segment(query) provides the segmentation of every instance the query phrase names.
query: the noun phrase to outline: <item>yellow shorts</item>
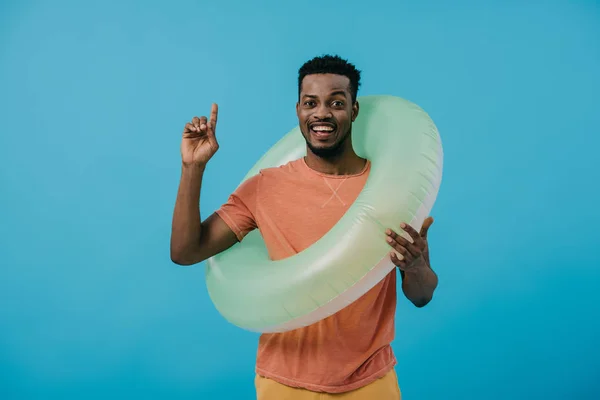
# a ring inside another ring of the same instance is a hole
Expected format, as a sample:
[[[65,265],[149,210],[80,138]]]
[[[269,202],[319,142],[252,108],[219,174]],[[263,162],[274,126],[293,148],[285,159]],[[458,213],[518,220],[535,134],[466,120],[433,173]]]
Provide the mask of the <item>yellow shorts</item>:
[[[349,392],[336,394],[321,393],[309,391],[304,389],[294,388],[283,385],[273,380],[256,375],[255,382],[257,396],[257,400],[327,400],[331,399],[348,400],[401,400],[401,393],[399,387],[395,370],[392,369],[388,374],[370,384],[355,390]]]

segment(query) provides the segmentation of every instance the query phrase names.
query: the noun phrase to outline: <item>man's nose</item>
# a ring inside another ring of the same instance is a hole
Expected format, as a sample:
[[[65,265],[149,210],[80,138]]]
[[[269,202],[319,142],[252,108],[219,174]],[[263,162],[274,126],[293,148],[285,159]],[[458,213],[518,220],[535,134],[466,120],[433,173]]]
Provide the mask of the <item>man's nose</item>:
[[[332,114],[330,109],[327,105],[321,104],[315,110],[314,114],[315,118],[322,120],[324,119],[331,118]]]

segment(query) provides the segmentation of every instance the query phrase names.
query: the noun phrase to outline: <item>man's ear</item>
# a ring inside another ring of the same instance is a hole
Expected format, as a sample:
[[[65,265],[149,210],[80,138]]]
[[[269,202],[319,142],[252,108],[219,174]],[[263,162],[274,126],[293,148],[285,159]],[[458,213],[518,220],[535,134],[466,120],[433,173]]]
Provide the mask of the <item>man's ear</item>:
[[[359,113],[359,105],[358,101],[355,101],[352,107],[352,122],[354,122],[357,117]]]

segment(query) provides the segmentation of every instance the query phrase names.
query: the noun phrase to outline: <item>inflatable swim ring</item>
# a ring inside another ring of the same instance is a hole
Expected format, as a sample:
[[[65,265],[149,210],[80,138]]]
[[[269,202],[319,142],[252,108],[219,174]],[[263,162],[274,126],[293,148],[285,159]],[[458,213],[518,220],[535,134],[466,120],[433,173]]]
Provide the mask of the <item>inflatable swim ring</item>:
[[[391,249],[385,240],[385,231],[388,227],[400,231],[399,224],[406,221],[418,231],[433,206],[441,183],[443,158],[441,140],[436,127],[427,114],[415,104],[400,98],[391,96],[365,96],[359,98],[360,112],[353,125],[353,146],[358,155],[371,160],[371,170],[365,186],[355,201],[337,224],[312,246],[293,256],[282,260],[271,261],[259,230],[252,231],[241,242],[206,261],[206,282],[209,295],[217,310],[231,323],[249,331],[269,333],[287,331],[309,325],[335,313],[354,301],[373,287],[395,268],[389,257]],[[253,167],[242,181],[256,175],[261,169],[278,166],[306,155],[306,145],[300,130],[296,127],[275,144]]]

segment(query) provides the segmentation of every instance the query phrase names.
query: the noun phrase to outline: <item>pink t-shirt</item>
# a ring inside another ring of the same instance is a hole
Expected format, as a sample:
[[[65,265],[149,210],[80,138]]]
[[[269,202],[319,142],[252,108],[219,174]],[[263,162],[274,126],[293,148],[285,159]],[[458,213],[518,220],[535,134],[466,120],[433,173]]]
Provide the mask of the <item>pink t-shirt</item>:
[[[261,335],[258,346],[256,370],[258,374],[286,385],[320,392],[339,393],[349,391],[368,384],[388,373],[397,363],[390,344],[394,337],[394,323],[396,304],[396,271],[392,271],[387,277],[359,299],[332,316],[306,327],[287,332]],[[360,173],[353,175],[329,175],[315,171],[301,158],[276,168],[268,168],[243,183],[216,212],[236,234],[240,242],[250,230],[259,228],[271,258],[277,260],[291,256],[307,248],[328,232],[344,214],[355,200],[366,182],[370,168],[369,161]]]

